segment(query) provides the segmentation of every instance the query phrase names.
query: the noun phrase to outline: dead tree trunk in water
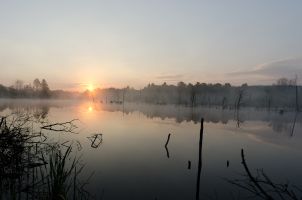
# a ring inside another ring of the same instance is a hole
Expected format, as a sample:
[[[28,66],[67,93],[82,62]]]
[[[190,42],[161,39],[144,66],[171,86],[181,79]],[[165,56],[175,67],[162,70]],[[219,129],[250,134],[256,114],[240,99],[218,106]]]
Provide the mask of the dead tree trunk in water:
[[[226,109],[226,108],[227,104],[226,106],[227,98],[225,97],[223,97],[222,102],[222,110]]]
[[[236,103],[235,108],[237,111],[238,112],[242,103],[243,93],[244,95],[244,90],[242,89],[240,89],[238,93],[238,98]]]
[[[296,99],[296,112],[299,112],[299,108],[298,95],[298,87],[297,83],[295,87]]]
[[[238,97],[235,103],[235,112],[234,114],[236,115],[237,127],[241,126],[240,125],[240,120],[239,111],[241,107],[243,98],[244,96],[245,89],[244,86],[241,86],[238,91]]]
[[[199,149],[198,166],[197,178],[196,189],[196,200],[199,200],[200,192],[200,180],[202,164],[202,151],[203,135],[203,126],[204,120],[205,119],[201,118],[201,122],[199,142]]]

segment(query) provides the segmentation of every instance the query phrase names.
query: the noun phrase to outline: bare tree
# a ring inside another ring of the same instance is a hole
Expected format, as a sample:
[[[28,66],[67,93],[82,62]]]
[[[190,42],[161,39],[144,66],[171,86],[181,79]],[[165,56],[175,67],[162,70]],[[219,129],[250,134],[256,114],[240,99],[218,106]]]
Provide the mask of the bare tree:
[[[33,87],[35,91],[37,91],[41,90],[41,83],[39,79],[37,77],[33,82]]]
[[[194,107],[196,102],[196,87],[194,85],[190,84],[187,86],[189,87],[190,95],[190,103],[191,107]]]
[[[24,86],[24,82],[21,80],[16,80],[14,84],[14,87],[15,89],[20,91],[21,90],[25,87],[22,86]]]
[[[295,94],[296,108],[296,112],[299,112],[299,106],[298,91],[298,87],[297,78],[297,74],[295,77]]]

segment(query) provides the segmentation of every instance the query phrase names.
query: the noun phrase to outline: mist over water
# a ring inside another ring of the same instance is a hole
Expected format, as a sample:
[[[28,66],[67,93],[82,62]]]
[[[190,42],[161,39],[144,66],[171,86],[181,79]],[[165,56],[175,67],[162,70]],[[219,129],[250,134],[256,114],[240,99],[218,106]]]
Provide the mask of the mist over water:
[[[211,107],[189,107],[170,105],[151,105],[138,103],[114,104],[97,103],[89,101],[57,100],[0,100],[0,115],[3,116],[13,112],[30,112],[37,118],[42,118],[51,122],[63,122],[79,118],[77,134],[51,133],[51,140],[60,143],[72,144],[77,150],[73,152],[81,156],[81,162],[86,163],[81,178],[85,179],[93,173],[86,188],[94,197],[106,199],[195,199],[198,158],[198,150],[200,118],[205,118],[202,151],[202,165],[200,183],[200,197],[206,199],[216,198],[221,199],[232,199],[240,194],[242,198],[249,195],[228,183],[225,179],[235,179],[245,172],[241,163],[240,150],[244,148],[248,165],[252,171],[261,167],[275,182],[288,182],[302,187],[301,175],[302,159],[302,138],[301,134],[302,126],[301,114],[296,116],[294,112],[285,112],[281,114],[273,111],[269,112],[263,109],[247,108],[240,109],[238,116],[233,110]],[[102,140],[93,142],[92,135],[102,133]],[[171,134],[167,149],[165,145],[169,132]],[[190,161],[192,167],[188,167]]]
[[[251,199],[280,200],[302,200],[302,39],[301,13],[302,1],[215,1],[145,0],[41,1],[0,1],[0,200],[207,200],[247,200]]]

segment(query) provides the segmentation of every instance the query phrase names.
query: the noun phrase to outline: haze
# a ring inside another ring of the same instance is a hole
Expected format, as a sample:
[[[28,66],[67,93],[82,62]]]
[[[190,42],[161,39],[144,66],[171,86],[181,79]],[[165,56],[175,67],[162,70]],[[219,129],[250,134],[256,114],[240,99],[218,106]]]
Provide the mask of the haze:
[[[236,85],[245,82],[258,85],[271,84],[281,77],[293,78],[296,74],[300,84],[302,75],[302,50],[301,1],[222,1],[218,2],[210,1],[178,1],[174,0],[132,1],[29,1],[0,1],[0,84],[11,85],[17,78],[29,83],[36,77],[47,79],[51,88],[68,90],[81,89],[89,85],[96,87],[123,87],[127,85],[140,88],[151,82],[158,83],[165,82],[175,84],[179,81],[190,82],[229,82]]]

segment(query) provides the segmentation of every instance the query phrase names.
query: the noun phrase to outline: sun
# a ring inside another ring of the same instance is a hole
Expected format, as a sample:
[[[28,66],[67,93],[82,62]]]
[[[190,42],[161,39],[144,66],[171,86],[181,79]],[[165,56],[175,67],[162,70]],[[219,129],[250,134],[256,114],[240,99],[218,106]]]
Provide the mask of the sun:
[[[93,92],[94,88],[95,87],[91,84],[89,84],[87,88],[89,90],[87,91]]]

